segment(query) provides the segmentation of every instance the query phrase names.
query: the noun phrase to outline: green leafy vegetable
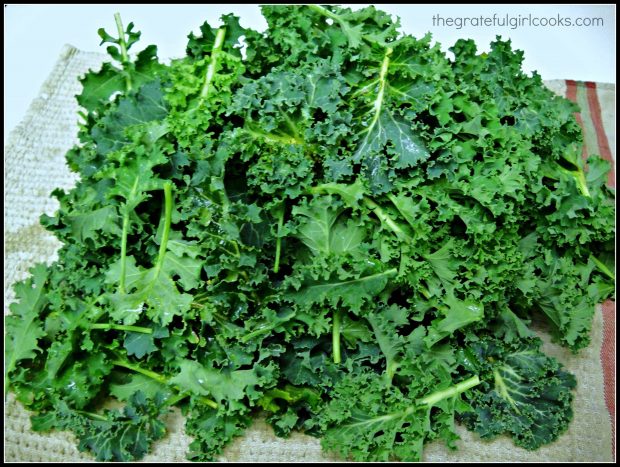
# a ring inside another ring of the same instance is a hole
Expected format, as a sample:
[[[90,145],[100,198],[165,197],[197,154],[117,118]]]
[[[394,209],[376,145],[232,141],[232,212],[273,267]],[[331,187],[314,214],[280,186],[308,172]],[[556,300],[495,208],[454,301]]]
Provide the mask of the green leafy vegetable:
[[[489,438],[508,432],[517,445],[529,449],[535,449],[556,439],[565,429],[572,416],[571,404],[572,398],[572,391],[577,383],[572,375],[562,370],[557,362],[539,351],[540,344],[535,338],[512,345],[488,339],[473,344],[464,350],[464,355],[471,357],[467,364],[474,364],[485,379],[482,385],[486,390],[475,389],[470,392],[473,411],[463,415],[466,425],[474,430],[484,438]]]
[[[269,28],[262,33],[242,27],[234,15],[223,15],[220,28],[203,23],[199,35],[189,34],[185,56],[160,64],[155,45],[130,55],[141,34],[116,16],[117,33],[98,32],[112,60],[81,78],[79,144],[66,154],[69,167],[80,176],[74,189],[53,191],[61,206],[53,216],[42,216],[41,223],[63,243],[55,263],[33,267],[30,278],[15,285],[16,298],[5,324],[5,385],[30,412],[34,430],[72,430],[82,450],[90,450],[99,461],[139,460],[166,431],[163,416],[174,406],[185,414],[191,461],[211,461],[263,411],[278,437],[299,430],[320,438],[324,448],[356,461],[423,460],[425,443],[441,439],[451,448],[458,448],[457,421],[487,439],[506,433],[520,446],[531,450],[553,441],[569,427],[575,378],[542,352],[530,322],[545,319],[556,341],[577,352],[588,344],[595,304],[614,296],[614,191],[605,185],[609,164],[596,156],[582,162],[582,137],[574,116],[575,106],[544,88],[540,75],[521,72],[523,54],[498,37],[487,53],[478,53],[472,41],[458,40],[450,60],[428,34],[420,39],[399,33],[399,23],[373,7],[353,11],[331,5],[262,6]],[[123,410],[102,409],[109,397],[126,404]]]

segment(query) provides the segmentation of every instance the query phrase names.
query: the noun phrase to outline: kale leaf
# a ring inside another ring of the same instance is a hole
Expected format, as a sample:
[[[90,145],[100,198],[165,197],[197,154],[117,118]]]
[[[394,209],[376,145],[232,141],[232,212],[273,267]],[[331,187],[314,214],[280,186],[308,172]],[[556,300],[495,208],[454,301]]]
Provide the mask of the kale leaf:
[[[218,28],[204,22],[198,35],[189,34],[185,56],[161,63],[154,44],[133,55],[140,33],[116,16],[117,36],[98,30],[112,60],[81,78],[79,143],[66,154],[67,164],[80,178],[73,189],[53,191],[60,207],[53,216],[42,215],[41,224],[62,242],[56,262],[34,266],[30,277],[14,286],[17,298],[5,323],[5,386],[32,413],[33,430],[72,430],[81,449],[104,461],[132,461],[142,458],[166,432],[164,415],[175,406],[185,415],[191,461],[212,461],[263,412],[279,437],[297,430],[320,437],[323,448],[355,461],[423,460],[425,443],[442,439],[449,448],[458,448],[457,421],[486,439],[507,433],[517,445],[533,450],[558,438],[569,426],[575,378],[542,351],[531,322],[545,320],[555,340],[575,352],[587,346],[596,304],[614,296],[614,190],[606,185],[609,163],[594,154],[582,161],[583,138],[574,116],[577,107],[545,88],[540,75],[522,72],[523,53],[498,36],[487,53],[478,53],[472,40],[457,40],[450,59],[428,35],[419,39],[399,32],[399,21],[372,7],[357,10],[321,5],[264,5],[262,9],[269,28],[261,33],[241,26],[236,16],[224,15]],[[123,410],[104,409],[111,398],[126,404]]]

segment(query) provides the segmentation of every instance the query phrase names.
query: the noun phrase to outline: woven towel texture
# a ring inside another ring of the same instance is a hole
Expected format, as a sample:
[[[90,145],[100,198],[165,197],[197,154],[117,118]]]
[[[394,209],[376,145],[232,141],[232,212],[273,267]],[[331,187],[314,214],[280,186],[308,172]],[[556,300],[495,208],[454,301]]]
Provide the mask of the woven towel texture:
[[[71,46],[65,46],[55,67],[30,107],[26,116],[10,135],[5,147],[5,220],[4,313],[8,314],[8,304],[14,300],[12,284],[27,277],[29,268],[36,262],[54,262],[59,242],[39,225],[38,219],[42,213],[53,214],[58,205],[49,195],[56,187],[71,188],[77,179],[66,166],[64,155],[76,142],[78,104],[73,97],[81,90],[78,78],[90,68],[98,69],[105,56],[79,51]],[[558,441],[535,452],[530,452],[517,447],[506,437],[490,442],[482,442],[473,434],[460,427],[459,451],[450,451],[441,442],[428,445],[423,459],[427,461],[476,461],[497,462],[524,461],[591,462],[612,460],[611,427],[604,397],[603,376],[600,358],[603,329],[602,315],[598,309],[593,326],[591,346],[575,356],[545,339],[545,351],[559,359],[577,378],[578,384],[574,404],[575,417],[568,430]],[[5,402],[5,461],[38,462],[81,462],[94,460],[90,454],[78,452],[74,435],[65,432],[35,433],[31,431],[29,415],[10,393]],[[322,453],[319,440],[297,433],[285,440],[277,438],[263,419],[257,419],[245,435],[230,445],[221,457],[220,461],[257,462],[323,462],[337,460],[334,456]],[[183,462],[190,439],[183,431],[184,420],[178,411],[168,415],[169,434],[154,446],[153,451],[143,460],[153,462]],[[613,132],[615,91],[606,87],[606,98],[601,102],[606,127],[610,128],[610,143],[615,142]],[[559,94],[563,94],[563,81],[548,82],[549,87]]]

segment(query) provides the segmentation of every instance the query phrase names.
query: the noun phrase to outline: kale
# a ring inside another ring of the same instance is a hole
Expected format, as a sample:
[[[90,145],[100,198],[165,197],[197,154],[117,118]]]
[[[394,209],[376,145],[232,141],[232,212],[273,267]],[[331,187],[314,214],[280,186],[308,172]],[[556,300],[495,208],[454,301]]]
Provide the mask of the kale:
[[[508,433],[518,445],[531,450],[553,441],[569,426],[575,379],[555,360],[543,354],[530,322],[544,318],[557,341],[576,352],[587,346],[595,304],[614,296],[614,191],[605,185],[609,164],[597,156],[581,160],[582,136],[574,117],[575,105],[544,88],[540,75],[521,72],[523,53],[497,37],[488,53],[478,53],[472,41],[458,40],[450,60],[428,34],[420,39],[399,33],[399,24],[373,6],[356,11],[332,6],[270,6],[261,7],[269,27],[263,34],[241,26],[237,17],[225,14],[218,29],[204,22],[199,35],[189,34],[186,56],[162,64],[152,44],[133,57],[128,51],[141,35],[117,16],[118,38],[98,30],[112,61],[82,77],[80,141],[66,156],[69,167],[80,176],[74,189],[53,191],[61,207],[40,222],[63,243],[53,265],[36,264],[29,279],[15,285],[17,300],[5,322],[5,387],[31,412],[34,430],[72,430],[82,450],[90,450],[98,460],[130,461],[141,458],[166,431],[163,416],[173,407],[181,408],[192,443],[187,458],[210,462],[262,412],[279,437],[297,429],[321,438],[323,447],[356,461],[422,460],[425,443],[439,439],[456,448],[455,422],[462,423],[485,439]],[[126,405],[122,410],[104,408],[111,398]]]

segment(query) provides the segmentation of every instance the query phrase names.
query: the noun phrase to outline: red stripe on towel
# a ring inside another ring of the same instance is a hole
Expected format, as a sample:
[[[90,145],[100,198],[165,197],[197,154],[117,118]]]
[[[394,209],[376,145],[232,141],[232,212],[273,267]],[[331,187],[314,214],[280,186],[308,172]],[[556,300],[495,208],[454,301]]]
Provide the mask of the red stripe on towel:
[[[615,301],[608,300],[602,305],[603,315],[603,340],[600,357],[603,369],[605,401],[609,412],[612,426],[612,453],[615,462],[615,400],[616,395],[615,374],[615,354],[616,350],[615,343]]]
[[[566,98],[577,104],[577,82],[573,80],[566,80],[566,88],[567,86],[566,94]],[[584,133],[584,126],[582,117],[580,112],[574,112],[575,118],[581,129]],[[585,160],[587,157],[587,150],[586,145],[584,140],[582,147],[582,156]]]
[[[600,356],[604,381],[604,395],[611,422],[612,446],[612,455],[615,462],[616,457],[615,452],[615,388],[615,301],[608,300],[602,305],[603,321],[603,339]],[[608,185],[615,187],[615,162],[611,154],[607,137],[602,122],[602,114],[595,83],[590,81],[585,83],[590,116],[595,129],[600,155],[611,163],[611,169],[608,175]],[[577,82],[573,80],[566,80],[566,97],[573,102],[577,102]],[[581,114],[576,112],[575,117],[582,130],[585,131]],[[582,154],[584,158],[588,157],[586,146],[584,142]]]
[[[601,362],[603,367],[605,400],[610,416],[612,427],[612,454],[615,462],[615,397],[616,393],[615,376],[615,302],[608,300],[603,305],[603,341],[601,351]],[[611,163],[611,169],[608,174],[608,179],[607,184],[615,188],[615,162],[612,157],[606,133],[603,126],[601,109],[596,88],[596,83],[592,82],[585,82],[591,117],[596,133],[600,156]]]
[[[611,169],[608,174],[608,185],[615,188],[615,172],[614,161],[612,157],[607,137],[602,121],[601,109],[596,88],[596,83],[592,82],[585,82],[588,103],[589,105],[591,118],[595,129],[600,156],[611,163]]]

